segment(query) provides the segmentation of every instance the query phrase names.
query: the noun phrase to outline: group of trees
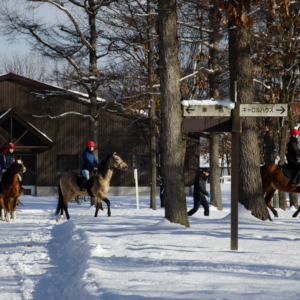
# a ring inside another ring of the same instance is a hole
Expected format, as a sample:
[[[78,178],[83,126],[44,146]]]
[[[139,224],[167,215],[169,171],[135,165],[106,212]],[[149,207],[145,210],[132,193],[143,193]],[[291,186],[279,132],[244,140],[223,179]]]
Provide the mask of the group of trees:
[[[294,127],[299,111],[297,102],[300,98],[299,73],[300,41],[299,2],[291,0],[278,1],[224,0],[75,0],[1,0],[0,7],[1,31],[12,39],[27,38],[34,51],[55,62],[54,77],[48,79],[68,88],[77,89],[88,94],[90,99],[90,138],[97,141],[97,130],[98,116],[97,95],[119,104],[125,113],[139,113],[146,110],[149,118],[152,177],[151,207],[155,210],[156,170],[156,138],[158,138],[163,165],[161,171],[166,209],[166,216],[170,221],[189,226],[186,209],[183,179],[183,167],[187,134],[181,131],[182,115],[180,101],[191,99],[233,99],[233,81],[238,83],[238,103],[292,103],[288,118],[270,118],[258,119],[248,118],[243,120],[243,132],[240,136],[240,177],[239,192],[242,203],[257,217],[264,220],[269,216],[262,196],[259,168],[260,163],[274,162],[277,156],[283,163],[288,129]],[[221,210],[221,194],[219,180],[219,157],[223,155],[230,161],[230,134],[213,133],[210,137],[210,160],[212,179],[212,203]],[[59,13],[53,21],[44,22],[43,8],[54,8]]]

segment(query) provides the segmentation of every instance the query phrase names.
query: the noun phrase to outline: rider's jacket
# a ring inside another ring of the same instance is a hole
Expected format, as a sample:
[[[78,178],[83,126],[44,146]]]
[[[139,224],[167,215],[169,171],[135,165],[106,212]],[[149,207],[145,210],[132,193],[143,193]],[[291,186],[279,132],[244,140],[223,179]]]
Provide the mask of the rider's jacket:
[[[14,162],[14,154],[9,152],[5,152],[7,153],[4,153],[2,158],[1,159],[1,164],[2,170],[4,169],[8,169]]]
[[[297,163],[299,161],[300,157],[300,150],[299,150],[297,142],[297,138],[291,137],[287,145],[287,150],[286,157],[289,164],[293,163]]]
[[[91,153],[86,150],[86,151],[83,152],[82,157],[82,166],[81,170],[87,170],[92,171],[96,166],[99,167],[99,164],[95,157],[93,153]]]

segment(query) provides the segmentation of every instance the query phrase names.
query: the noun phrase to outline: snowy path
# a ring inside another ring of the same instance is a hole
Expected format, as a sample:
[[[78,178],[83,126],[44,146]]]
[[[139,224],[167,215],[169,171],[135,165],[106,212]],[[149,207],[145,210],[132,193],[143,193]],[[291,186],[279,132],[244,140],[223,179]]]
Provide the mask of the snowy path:
[[[298,284],[300,277],[300,261],[298,253],[300,248],[300,220],[291,218],[294,209],[279,212],[280,217],[272,222],[263,222],[254,218],[246,211],[239,209],[239,251],[230,251],[230,194],[225,189],[223,212],[211,207],[210,218],[204,218],[202,207],[190,220],[190,229],[164,220],[164,211],[159,207],[155,212],[149,209],[149,199],[141,197],[139,212],[135,207],[135,199],[131,197],[111,197],[112,209],[112,217],[106,217],[106,208],[94,219],[94,209],[87,203],[70,205],[70,220],[63,219],[62,223],[57,225],[53,213],[56,206],[56,198],[22,196],[23,206],[18,206],[17,221],[0,222],[0,299],[69,300],[91,299],[112,300],[215,299],[300,299]],[[188,197],[188,208],[192,207],[192,199]]]

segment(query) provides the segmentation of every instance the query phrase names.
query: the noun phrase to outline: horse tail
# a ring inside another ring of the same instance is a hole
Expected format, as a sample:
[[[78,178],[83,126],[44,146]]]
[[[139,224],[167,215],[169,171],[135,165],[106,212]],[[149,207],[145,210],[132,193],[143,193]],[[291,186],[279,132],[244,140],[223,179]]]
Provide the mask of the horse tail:
[[[60,211],[64,206],[63,196],[61,188],[59,183],[58,188],[58,192],[59,194],[58,199],[58,203],[55,215],[58,215]]]

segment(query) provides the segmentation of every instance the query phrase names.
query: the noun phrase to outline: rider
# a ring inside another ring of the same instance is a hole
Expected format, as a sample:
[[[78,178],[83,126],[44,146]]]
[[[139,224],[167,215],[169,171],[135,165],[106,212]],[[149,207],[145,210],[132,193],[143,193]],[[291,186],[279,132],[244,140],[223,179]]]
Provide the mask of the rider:
[[[293,128],[290,132],[290,139],[287,145],[287,151],[286,156],[288,163],[289,167],[292,169],[292,173],[293,177],[291,181],[291,185],[296,185],[296,183],[297,179],[300,174],[300,163],[297,162],[300,158],[300,150],[298,147],[297,140],[298,142],[299,133],[298,129]]]
[[[95,167],[99,167],[100,166],[98,162],[93,153],[95,145],[93,141],[88,141],[85,146],[86,148],[82,155],[82,165],[81,172],[83,176],[82,182],[81,183],[80,190],[83,191],[85,190],[85,185],[87,181],[88,181],[90,177],[89,172],[93,170]]]
[[[15,147],[14,144],[10,143],[9,143],[4,150],[2,158],[0,162],[2,171],[1,175],[0,190],[2,190],[2,184],[5,180],[7,175],[8,175],[6,171],[14,162],[15,161],[14,156],[14,151]],[[19,175],[18,174],[18,178],[20,189],[20,194],[24,193],[23,192],[21,176]]]

